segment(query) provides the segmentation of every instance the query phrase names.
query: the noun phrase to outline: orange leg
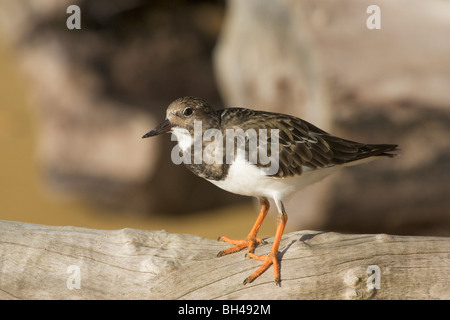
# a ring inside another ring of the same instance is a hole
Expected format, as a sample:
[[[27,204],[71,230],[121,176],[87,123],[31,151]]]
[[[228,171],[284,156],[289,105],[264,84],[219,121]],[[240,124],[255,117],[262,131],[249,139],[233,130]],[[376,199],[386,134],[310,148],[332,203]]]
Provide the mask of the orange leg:
[[[281,240],[282,236],[287,220],[287,215],[284,211],[278,214],[277,219],[277,228],[275,237],[273,245],[271,250],[268,256],[259,256],[252,253],[248,253],[248,257],[261,261],[265,261],[261,267],[257,269],[254,273],[244,280],[244,285],[253,281],[263,273],[273,264],[274,270],[275,285],[280,285],[279,263],[277,257],[279,245]]]
[[[225,241],[236,246],[224,250],[219,252],[217,256],[221,257],[222,256],[240,251],[248,247],[248,254],[253,253],[255,248],[256,244],[265,244],[265,241],[261,239],[256,237],[260,227],[268,211],[270,206],[269,201],[265,198],[260,198],[260,203],[261,207],[260,212],[256,221],[253,227],[248,235],[245,240],[234,240],[227,238],[229,237],[222,236],[217,239],[220,241]]]

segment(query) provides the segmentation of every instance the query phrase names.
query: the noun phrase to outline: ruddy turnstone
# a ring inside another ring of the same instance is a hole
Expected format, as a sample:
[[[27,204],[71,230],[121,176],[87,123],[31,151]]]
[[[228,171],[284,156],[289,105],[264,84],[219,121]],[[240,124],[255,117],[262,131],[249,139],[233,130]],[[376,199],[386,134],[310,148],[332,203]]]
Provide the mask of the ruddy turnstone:
[[[244,280],[244,284],[250,283],[273,265],[276,285],[280,284],[279,264],[277,259],[278,249],[287,220],[287,216],[283,203],[287,198],[304,187],[316,182],[346,166],[350,166],[369,161],[381,156],[394,157],[391,152],[397,150],[397,144],[365,144],[336,137],[299,118],[284,114],[240,108],[228,108],[216,111],[203,99],[192,97],[183,97],[174,101],[168,106],[165,121],[142,137],[146,138],[169,132],[175,136],[178,142],[172,153],[172,160],[178,164],[182,162],[195,174],[232,193],[260,198],[260,212],[250,232],[244,240],[234,240],[223,236],[218,238],[234,246],[218,253],[221,256],[247,249],[247,256],[264,262],[257,270]],[[276,233],[270,253],[266,257],[254,254],[256,245],[266,243],[256,235],[269,209],[269,198],[273,198],[278,211]]]

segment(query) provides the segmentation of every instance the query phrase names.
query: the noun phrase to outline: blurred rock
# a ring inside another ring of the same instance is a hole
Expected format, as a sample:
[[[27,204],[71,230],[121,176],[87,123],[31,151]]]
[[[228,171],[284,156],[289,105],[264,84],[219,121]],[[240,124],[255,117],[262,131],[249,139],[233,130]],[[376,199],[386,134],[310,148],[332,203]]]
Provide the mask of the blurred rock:
[[[336,135],[369,143],[398,143],[402,154],[395,159],[381,159],[366,165],[350,168],[298,194],[288,203],[289,223],[303,229],[313,229],[372,233],[450,235],[450,89],[450,2],[441,0],[421,1],[402,0],[389,2],[352,0],[341,1],[255,0],[244,1],[229,0],[223,29],[215,54],[216,77],[227,105],[242,106],[288,113],[301,117]],[[381,30],[370,30],[366,27],[367,7],[377,3],[381,9]]]
[[[196,177],[183,167],[174,165],[170,160],[171,143],[170,135],[142,141],[141,136],[164,119],[166,106],[173,100],[184,95],[199,95],[215,104],[221,104],[215,85],[211,63],[211,54],[222,20],[223,4],[219,1],[170,1],[71,0],[59,1],[1,0],[0,5],[0,31],[3,37],[13,45],[28,77],[33,96],[32,104],[36,109],[39,146],[37,150],[42,168],[54,189],[64,194],[76,195],[117,208],[124,208],[148,212],[183,212],[211,208],[240,198],[223,191]],[[67,7],[74,4],[81,8],[81,30],[68,30],[66,26]]]

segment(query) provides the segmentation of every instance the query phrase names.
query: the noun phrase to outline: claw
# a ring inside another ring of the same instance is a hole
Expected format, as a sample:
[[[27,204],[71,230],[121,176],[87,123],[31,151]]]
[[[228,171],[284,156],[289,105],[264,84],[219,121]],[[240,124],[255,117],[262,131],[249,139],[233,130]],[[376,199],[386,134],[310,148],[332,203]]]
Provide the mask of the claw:
[[[245,284],[250,283],[254,280],[250,278],[252,277],[248,277],[243,281],[243,285],[247,285]]]
[[[281,287],[280,280],[280,279],[275,278],[275,285],[279,286],[280,287]]]
[[[226,255],[223,250],[217,253],[217,257],[221,257],[225,255]]]

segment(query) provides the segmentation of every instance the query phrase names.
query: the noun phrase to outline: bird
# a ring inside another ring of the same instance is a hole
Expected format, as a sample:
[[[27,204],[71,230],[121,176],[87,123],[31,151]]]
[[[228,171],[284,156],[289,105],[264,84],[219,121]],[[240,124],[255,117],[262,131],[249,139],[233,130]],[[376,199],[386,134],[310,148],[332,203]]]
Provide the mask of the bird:
[[[348,140],[332,135],[310,123],[297,117],[280,113],[233,107],[216,110],[204,99],[191,96],[175,99],[167,108],[165,120],[152,130],[146,133],[142,138],[152,137],[165,133],[172,133],[178,142],[172,153],[172,161],[182,163],[196,175],[229,192],[245,196],[255,197],[259,199],[260,209],[256,221],[245,239],[235,240],[222,235],[218,240],[227,242],[233,246],[219,252],[216,256],[220,257],[247,249],[246,257],[262,261],[261,266],[243,281],[244,285],[252,282],[273,265],[275,284],[280,287],[279,246],[288,218],[284,203],[296,193],[305,187],[315,183],[347,166],[351,166],[370,161],[380,157],[395,158],[398,144],[369,144]],[[269,198],[273,200],[277,209],[276,230],[272,246],[268,255],[255,255],[255,247],[268,243],[257,236],[259,229],[270,208]],[[236,133],[230,139],[230,133]],[[208,157],[205,151],[210,151]]]

